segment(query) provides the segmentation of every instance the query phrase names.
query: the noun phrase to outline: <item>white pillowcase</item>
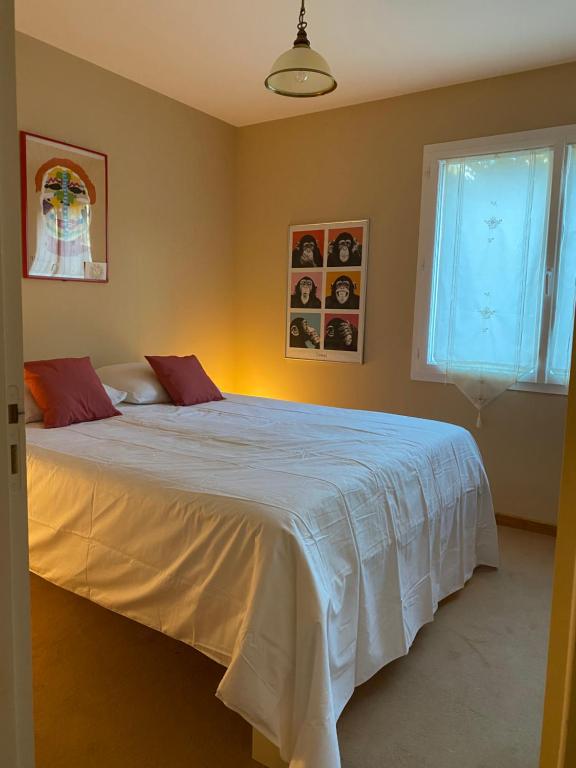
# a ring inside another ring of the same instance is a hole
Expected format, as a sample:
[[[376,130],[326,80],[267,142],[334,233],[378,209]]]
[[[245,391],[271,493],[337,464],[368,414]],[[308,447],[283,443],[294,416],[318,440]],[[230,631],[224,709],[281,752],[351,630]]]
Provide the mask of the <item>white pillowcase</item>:
[[[43,412],[35,400],[27,386],[25,386],[24,399],[25,419],[25,423],[31,423],[43,421]],[[115,406],[122,402],[126,399],[127,392],[114,388],[103,383],[104,388],[112,403]]]
[[[128,392],[120,390],[106,384],[103,384],[104,388],[112,403],[115,406],[126,400]]]
[[[24,397],[25,423],[31,423],[41,421],[43,421],[43,412],[31,394],[27,386],[25,386]]]
[[[171,403],[171,399],[166,391],[162,386],[148,363],[141,363],[137,362],[111,365],[98,368],[96,372],[103,384],[113,387],[126,393],[126,402],[136,404]]]

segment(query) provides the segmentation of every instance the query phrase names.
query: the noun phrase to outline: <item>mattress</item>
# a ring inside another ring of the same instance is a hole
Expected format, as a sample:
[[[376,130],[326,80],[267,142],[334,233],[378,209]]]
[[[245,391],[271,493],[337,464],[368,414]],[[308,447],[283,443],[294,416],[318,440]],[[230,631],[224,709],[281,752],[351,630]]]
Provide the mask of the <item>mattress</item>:
[[[440,600],[463,586],[478,564],[498,565],[497,535],[489,487],[477,446],[468,432],[454,425],[382,413],[331,408],[229,394],[223,401],[185,408],[169,405],[120,406],[122,416],[48,431],[35,424],[27,427],[28,457],[30,566],[34,572],[56,584],[191,645],[226,667],[216,695],[276,744],[292,768],[340,768],[336,721],[354,689],[386,664],[407,652],[420,626],[431,620]]]

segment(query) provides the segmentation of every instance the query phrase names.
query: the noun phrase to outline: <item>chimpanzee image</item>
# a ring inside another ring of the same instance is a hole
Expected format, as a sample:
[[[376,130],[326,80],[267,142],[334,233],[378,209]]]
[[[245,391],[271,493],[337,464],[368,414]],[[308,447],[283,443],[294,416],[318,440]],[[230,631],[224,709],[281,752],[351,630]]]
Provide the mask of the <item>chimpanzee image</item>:
[[[292,268],[311,267],[323,267],[323,257],[316,238],[310,234],[304,234],[297,243],[292,252]]]
[[[294,292],[291,296],[291,302],[290,306],[293,308],[321,308],[321,300],[316,296],[317,287],[312,277],[305,275],[298,281],[294,287]]]
[[[335,309],[359,309],[360,298],[355,292],[355,286],[351,278],[346,275],[341,275],[335,279],[331,286],[331,293],[326,299],[326,308]]]
[[[329,242],[328,251],[328,258],[327,267],[341,267],[360,266],[362,259],[362,244],[348,232],[340,232],[334,240]]]
[[[325,330],[324,349],[328,350],[349,351],[357,352],[358,342],[358,331],[356,327],[350,320],[345,317],[335,317],[330,320],[326,326]]]
[[[293,348],[309,348],[320,349],[320,336],[317,330],[303,317],[296,317],[291,320],[290,327],[290,335],[289,346]]]

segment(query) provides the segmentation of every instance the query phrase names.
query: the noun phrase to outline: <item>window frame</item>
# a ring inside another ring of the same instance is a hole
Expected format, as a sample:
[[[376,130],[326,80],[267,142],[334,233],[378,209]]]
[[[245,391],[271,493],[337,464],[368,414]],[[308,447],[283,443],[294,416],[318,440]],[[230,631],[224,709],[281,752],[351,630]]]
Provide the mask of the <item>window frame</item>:
[[[487,154],[543,148],[551,148],[553,152],[553,163],[550,190],[546,252],[546,277],[543,288],[542,317],[537,378],[538,382],[523,382],[512,385],[509,389],[514,390],[566,395],[569,388],[565,385],[544,382],[549,341],[551,337],[556,295],[559,251],[563,206],[563,194],[568,145],[576,145],[576,124],[434,144],[424,146],[423,155],[419,238],[411,367],[411,380],[446,383],[447,379],[444,371],[439,367],[426,362],[429,338],[429,318],[434,261],[440,161]]]

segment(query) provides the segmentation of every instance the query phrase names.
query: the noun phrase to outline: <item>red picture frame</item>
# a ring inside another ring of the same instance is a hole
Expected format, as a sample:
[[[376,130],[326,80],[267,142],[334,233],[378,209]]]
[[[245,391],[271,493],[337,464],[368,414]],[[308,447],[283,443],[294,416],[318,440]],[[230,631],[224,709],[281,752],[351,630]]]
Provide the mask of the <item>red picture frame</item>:
[[[110,278],[108,232],[108,156],[102,152],[26,131],[20,131],[21,217],[22,255],[23,277],[28,279],[55,280],[70,282],[108,283]]]

